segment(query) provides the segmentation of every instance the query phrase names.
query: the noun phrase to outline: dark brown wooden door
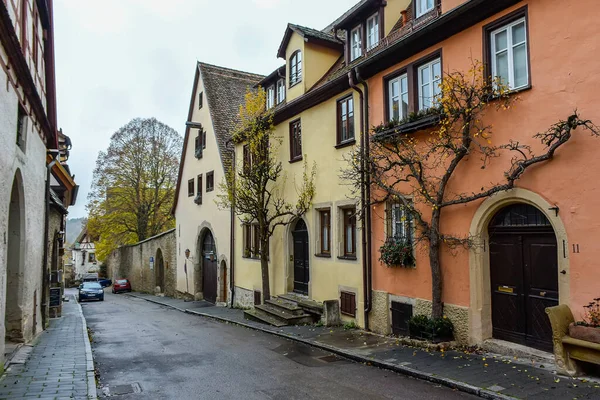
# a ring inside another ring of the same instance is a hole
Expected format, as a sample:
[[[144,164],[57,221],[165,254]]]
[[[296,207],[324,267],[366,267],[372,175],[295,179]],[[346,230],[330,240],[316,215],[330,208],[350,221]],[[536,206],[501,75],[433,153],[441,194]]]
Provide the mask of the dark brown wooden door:
[[[204,300],[215,304],[217,295],[217,256],[215,243],[212,235],[209,231],[205,237],[203,242],[202,257],[202,263],[203,290]]]
[[[293,257],[294,261],[294,292],[307,295],[308,294],[309,272],[309,243],[307,227],[303,220],[299,220],[293,232],[294,248],[294,253]]]
[[[490,226],[490,255],[493,337],[514,342],[544,350],[552,351],[552,333],[550,324],[544,309],[558,304],[558,269],[556,236],[545,218],[534,225],[513,225],[509,224]]]

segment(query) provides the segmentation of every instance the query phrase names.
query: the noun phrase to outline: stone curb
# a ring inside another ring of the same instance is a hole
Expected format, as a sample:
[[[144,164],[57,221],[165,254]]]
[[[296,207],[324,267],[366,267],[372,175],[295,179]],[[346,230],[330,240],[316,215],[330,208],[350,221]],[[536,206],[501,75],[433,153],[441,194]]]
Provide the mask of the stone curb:
[[[246,328],[274,335],[301,343],[327,351],[351,360],[384,369],[393,371],[404,375],[438,384],[467,393],[475,395],[485,399],[494,400],[514,400],[514,397],[495,392],[452,379],[443,377],[404,366],[368,358],[353,352],[291,335],[232,320],[222,317],[187,309],[182,309],[159,301],[128,293],[127,295],[171,308],[188,314],[192,314],[216,320],[222,322],[232,323]]]
[[[93,400],[97,399],[97,392],[95,378],[95,372],[92,352],[88,334],[87,329],[87,325],[85,317],[82,308],[80,304],[77,300],[76,296],[73,296],[73,299],[77,305],[80,315],[82,321],[84,342],[85,346],[86,358],[86,370],[87,378],[88,394],[87,398]]]

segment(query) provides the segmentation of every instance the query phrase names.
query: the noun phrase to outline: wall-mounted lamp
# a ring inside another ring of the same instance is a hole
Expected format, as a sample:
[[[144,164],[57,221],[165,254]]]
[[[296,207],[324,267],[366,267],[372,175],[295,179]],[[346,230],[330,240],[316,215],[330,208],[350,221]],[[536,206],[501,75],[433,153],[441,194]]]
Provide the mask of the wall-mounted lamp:
[[[65,232],[63,231],[58,231],[57,233],[57,237],[59,241],[62,241],[64,238]]]
[[[187,250],[186,248],[185,253],[186,258],[189,258],[190,254],[190,250],[188,248]]]

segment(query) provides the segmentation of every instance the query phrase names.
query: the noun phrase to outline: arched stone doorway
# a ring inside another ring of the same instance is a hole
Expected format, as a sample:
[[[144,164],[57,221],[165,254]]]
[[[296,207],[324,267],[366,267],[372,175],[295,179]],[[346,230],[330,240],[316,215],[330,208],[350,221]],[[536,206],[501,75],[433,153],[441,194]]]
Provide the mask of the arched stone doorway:
[[[23,268],[25,232],[24,204],[23,189],[20,173],[16,172],[12,185],[9,212],[7,246],[7,264],[6,269],[7,273],[6,286],[5,321],[6,340],[19,341],[23,341],[24,336],[23,327]]]
[[[496,213],[488,225],[493,337],[549,351],[552,349],[552,330],[544,308],[558,305],[558,278],[557,243],[553,228],[544,214],[534,206],[523,203],[516,203],[505,207]]]
[[[155,287],[160,287],[160,293],[165,293],[165,275],[164,258],[160,247],[157,251],[155,259]]]
[[[201,250],[201,261],[200,259],[202,274],[202,292],[205,300],[212,303],[216,303],[218,287],[218,266],[216,246],[214,238],[211,232],[207,231],[203,238]]]
[[[307,226],[303,219],[298,219],[292,232],[293,242],[293,291],[300,294],[308,295],[309,289],[310,274],[309,263],[309,238]]]
[[[557,246],[556,250],[558,290],[559,303],[569,305],[570,301],[570,265],[568,253],[569,244],[565,227],[554,204],[549,202],[537,193],[521,188],[515,188],[496,194],[483,201],[475,213],[470,226],[469,234],[478,243],[469,250],[470,303],[469,312],[469,343],[474,344],[482,344],[485,340],[493,337],[491,280],[489,243],[490,239],[488,229],[492,220],[503,208],[518,203],[526,204],[534,207],[543,214],[552,227],[556,240]]]

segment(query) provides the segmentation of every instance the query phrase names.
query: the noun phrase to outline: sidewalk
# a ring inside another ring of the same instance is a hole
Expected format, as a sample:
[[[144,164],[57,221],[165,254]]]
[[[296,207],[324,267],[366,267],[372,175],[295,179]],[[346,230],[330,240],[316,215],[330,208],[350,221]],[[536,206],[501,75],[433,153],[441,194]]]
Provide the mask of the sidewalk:
[[[130,293],[129,295],[184,312],[240,325],[252,329],[258,330],[314,346],[353,360],[447,386],[488,399],[509,399],[516,398],[539,399],[600,399],[600,385],[597,380],[577,379],[556,375],[552,369],[526,360],[487,354],[475,354],[467,352],[453,351],[438,352],[402,345],[396,338],[380,336],[359,330],[345,330],[341,327],[293,326],[278,328],[245,319],[242,310],[215,306],[203,301],[187,302],[183,300],[137,293]]]
[[[63,303],[63,317],[55,319],[51,319],[49,328],[40,334],[33,344],[23,346],[12,359],[4,375],[0,380],[0,399],[22,399],[27,398],[50,399],[96,399],[96,391],[93,362],[85,321],[79,305],[72,294],[68,294],[70,301]]]

